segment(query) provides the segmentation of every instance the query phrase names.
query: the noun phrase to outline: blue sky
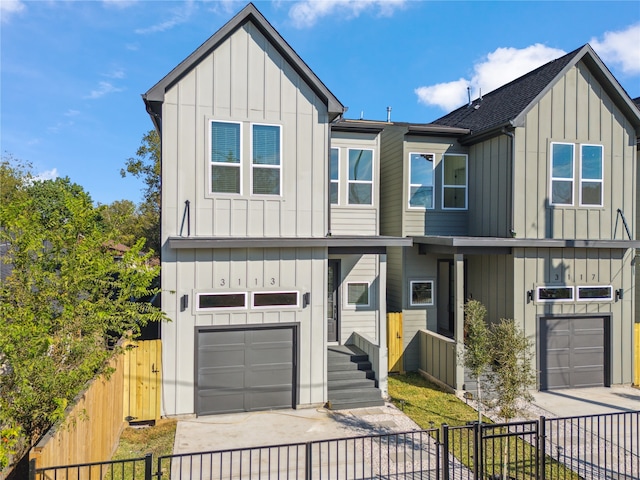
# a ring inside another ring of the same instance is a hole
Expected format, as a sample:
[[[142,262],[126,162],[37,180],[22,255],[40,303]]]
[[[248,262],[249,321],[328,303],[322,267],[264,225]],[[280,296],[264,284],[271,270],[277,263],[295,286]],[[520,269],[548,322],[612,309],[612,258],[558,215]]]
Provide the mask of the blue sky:
[[[391,120],[427,123],[466,102],[468,85],[475,99],[480,88],[484,94],[554,58],[589,42],[632,98],[640,96],[640,1],[581,2],[455,1],[446,2],[391,0],[345,0],[254,2],[271,23],[348,109],[347,118],[386,119],[386,106],[392,106]],[[42,1],[0,0],[0,146],[3,153],[31,162],[43,178],[67,176],[85,188],[96,202],[107,203],[122,199],[140,201],[142,184],[133,178],[122,179],[119,173],[126,159],[134,155],[144,133],[153,128],[140,96],[214,33],[247,3],[236,1],[150,1],[146,0]]]

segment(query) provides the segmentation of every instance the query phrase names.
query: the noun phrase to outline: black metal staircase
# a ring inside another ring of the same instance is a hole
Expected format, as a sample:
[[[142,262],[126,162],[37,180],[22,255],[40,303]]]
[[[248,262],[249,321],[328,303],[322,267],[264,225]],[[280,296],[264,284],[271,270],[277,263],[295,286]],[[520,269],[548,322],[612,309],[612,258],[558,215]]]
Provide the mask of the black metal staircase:
[[[354,346],[341,345],[341,346],[328,346],[328,398],[327,407],[332,410],[379,406],[385,405],[381,393],[377,386],[374,373],[371,369],[371,364],[366,353]]]

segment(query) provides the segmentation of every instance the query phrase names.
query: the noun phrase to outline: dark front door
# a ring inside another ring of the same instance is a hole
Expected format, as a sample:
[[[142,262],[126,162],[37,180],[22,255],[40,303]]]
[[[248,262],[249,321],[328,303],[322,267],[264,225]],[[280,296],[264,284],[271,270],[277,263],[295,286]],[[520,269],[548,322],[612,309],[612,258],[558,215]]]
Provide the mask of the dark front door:
[[[455,290],[454,281],[453,262],[448,260],[438,260],[438,277],[437,300],[437,333],[450,337],[452,337],[454,332],[454,294]]]
[[[332,342],[338,342],[338,323],[339,301],[338,294],[340,262],[339,260],[328,260],[328,275],[327,298],[327,341]]]

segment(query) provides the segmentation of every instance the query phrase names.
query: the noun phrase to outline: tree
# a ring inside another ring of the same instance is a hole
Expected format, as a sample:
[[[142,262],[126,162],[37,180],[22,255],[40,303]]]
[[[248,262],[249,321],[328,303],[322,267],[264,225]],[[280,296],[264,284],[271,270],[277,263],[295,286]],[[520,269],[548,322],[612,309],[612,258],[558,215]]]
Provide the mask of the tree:
[[[142,254],[143,241],[138,242],[116,262],[108,245],[115,240],[86,192],[67,178],[32,182],[14,178],[16,187],[8,202],[0,203],[0,243],[5,246],[1,261],[11,266],[11,271],[0,286],[0,363],[4,370],[0,378],[0,427],[5,429],[18,428],[27,439],[26,448],[61,417],[67,405],[97,374],[105,373],[107,361],[118,349],[114,347],[119,338],[135,337],[146,322],[164,319],[162,312],[149,304],[134,301],[139,298],[153,294],[152,281],[158,275],[157,268],[149,265],[149,254]],[[4,169],[7,176],[20,175],[19,169]]]
[[[161,162],[161,145],[160,138],[156,130],[151,130],[143,135],[141,144],[136,153],[136,157],[129,158],[125,164],[125,168],[121,169],[121,174],[124,178],[128,174],[142,179],[145,185],[143,192],[144,200],[139,206],[139,213],[144,225],[144,234],[147,240],[148,247],[156,252],[160,252],[160,210]]]
[[[486,307],[480,302],[476,300],[470,300],[465,304],[464,311],[465,315],[464,319],[465,333],[465,348],[463,354],[463,364],[470,372],[476,381],[477,388],[478,412],[478,422],[482,423],[482,407],[483,403],[482,390],[482,377],[487,371],[492,359],[490,332],[485,320],[487,313]]]

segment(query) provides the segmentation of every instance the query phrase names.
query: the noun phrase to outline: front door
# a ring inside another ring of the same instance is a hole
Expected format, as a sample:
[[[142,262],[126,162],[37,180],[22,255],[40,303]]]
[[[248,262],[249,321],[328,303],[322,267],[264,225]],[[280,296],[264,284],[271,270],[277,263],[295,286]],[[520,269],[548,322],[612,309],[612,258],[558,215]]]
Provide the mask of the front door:
[[[327,298],[327,342],[338,342],[338,327],[339,305],[338,290],[340,274],[340,260],[328,260],[328,275]]]
[[[446,260],[438,260],[437,310],[437,333],[445,336],[452,337],[454,330],[454,285],[453,262]]]

